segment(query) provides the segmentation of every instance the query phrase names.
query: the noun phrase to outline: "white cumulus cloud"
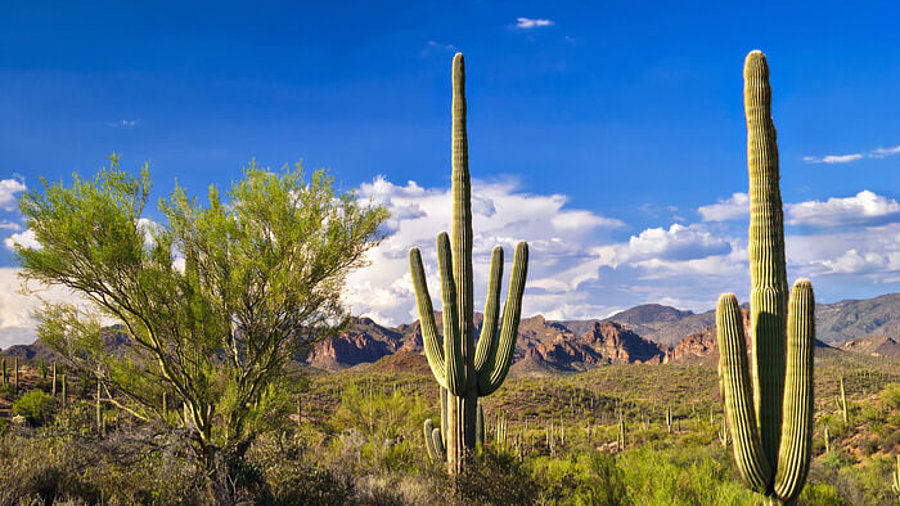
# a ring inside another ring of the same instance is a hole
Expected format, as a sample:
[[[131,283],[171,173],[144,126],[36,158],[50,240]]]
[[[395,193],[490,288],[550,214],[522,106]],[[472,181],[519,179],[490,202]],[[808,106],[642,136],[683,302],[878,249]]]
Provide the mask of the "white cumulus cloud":
[[[823,227],[849,226],[856,225],[875,225],[895,221],[900,221],[900,204],[896,201],[867,190],[863,190],[851,197],[840,198],[833,197],[823,201],[810,201],[786,205],[786,222],[793,225],[803,225]]]
[[[474,243],[473,253],[476,299],[483,301],[486,290],[491,250],[497,245],[503,246],[505,253],[505,288],[516,244],[523,239],[530,245],[529,289],[556,286],[558,275],[591,262],[590,248],[597,242],[597,234],[625,225],[620,221],[583,210],[565,208],[567,198],[562,195],[537,195],[520,192],[514,182],[486,182],[474,180],[472,190]],[[346,299],[354,314],[364,314],[380,322],[395,324],[412,321],[417,318],[408,262],[408,251],[413,245],[421,249],[434,307],[441,307],[435,242],[438,232],[450,230],[450,188],[426,189],[411,180],[404,185],[395,185],[382,176],[360,186],[359,197],[387,206],[392,215],[387,227],[390,234],[378,247],[369,252],[370,266],[350,274]],[[524,314],[558,312],[559,294],[526,298]],[[580,277],[596,278],[596,268],[588,266]],[[584,303],[571,299],[571,304],[584,308]]]
[[[9,178],[7,179],[0,180],[0,209],[7,211],[11,211],[15,209],[17,204],[17,199],[16,195],[27,190],[26,184],[18,179],[14,178]]]
[[[746,218],[749,214],[749,197],[747,193],[734,193],[729,199],[720,199],[717,203],[699,207],[698,211],[703,221],[727,221]]]
[[[22,232],[13,233],[4,239],[4,243],[7,249],[14,251],[16,245],[18,245],[28,249],[40,249],[41,245],[37,240],[35,234],[30,228]]]

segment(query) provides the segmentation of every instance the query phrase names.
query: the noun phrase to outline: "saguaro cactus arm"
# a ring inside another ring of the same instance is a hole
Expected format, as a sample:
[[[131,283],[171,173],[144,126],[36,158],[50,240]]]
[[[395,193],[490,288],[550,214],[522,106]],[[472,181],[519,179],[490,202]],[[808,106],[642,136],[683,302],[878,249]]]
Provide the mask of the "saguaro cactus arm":
[[[423,430],[427,453],[430,460],[435,461],[442,459],[442,457],[436,451],[432,433],[436,430],[431,419],[426,419],[424,423]]]
[[[498,321],[500,310],[499,302],[502,278],[504,254],[502,247],[498,246],[492,250],[488,289],[484,312],[484,317],[481,331],[475,354],[475,371],[481,371],[487,362],[491,361],[496,354],[497,346],[496,340],[498,336]]]
[[[784,419],[775,488],[776,494],[787,502],[794,500],[800,494],[808,472],[811,456],[814,406],[813,391],[813,362],[815,334],[815,304],[813,291],[810,281],[806,279],[799,279],[795,283],[790,294],[787,328],[787,358],[785,380],[785,392],[783,405]]]
[[[444,350],[446,387],[450,393],[456,396],[462,395],[466,387],[466,374],[465,353],[461,343],[466,340],[461,334],[458,317],[459,309],[457,302],[457,287],[451,271],[452,257],[450,240],[446,233],[442,232],[437,239],[437,250],[439,267],[442,283],[441,291],[442,295],[442,314],[444,326]]]
[[[756,419],[756,413],[752,403],[753,399],[747,357],[743,321],[738,301],[734,294],[723,294],[719,300],[716,313],[716,320],[720,353],[720,365],[725,407],[725,415],[732,433],[733,451],[738,470],[748,487],[759,492],[764,492],[771,481],[773,472],[764,455]]]
[[[446,387],[445,368],[445,361],[442,343],[438,335],[431,299],[429,294],[420,252],[418,248],[412,248],[409,253],[410,270],[414,288],[426,357],[435,378],[442,387]]]
[[[516,343],[521,312],[521,306],[527,274],[527,270],[529,251],[527,243],[523,242],[518,243],[514,257],[513,269],[504,310],[503,320],[495,352],[478,372],[478,381],[479,395],[484,396],[489,395],[495,391],[501,386],[507,375],[511,364]]]

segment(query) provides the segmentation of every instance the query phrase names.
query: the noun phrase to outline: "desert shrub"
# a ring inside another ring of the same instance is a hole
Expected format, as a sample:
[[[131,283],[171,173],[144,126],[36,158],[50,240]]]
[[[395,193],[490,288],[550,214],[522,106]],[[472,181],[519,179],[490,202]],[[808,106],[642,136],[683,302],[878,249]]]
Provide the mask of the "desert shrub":
[[[70,403],[66,406],[60,409],[53,421],[52,427],[56,432],[64,434],[86,436],[93,433],[96,429],[95,424],[95,406],[87,401],[79,400]]]
[[[844,506],[850,504],[841,497],[835,487],[824,483],[807,483],[798,499],[798,505],[821,506]]]
[[[891,408],[900,408],[900,383],[891,383],[886,385],[884,389],[880,394],[880,398],[885,405]]]
[[[540,496],[540,483],[532,477],[528,470],[517,457],[509,453],[487,449],[473,461],[457,479],[457,494],[464,504],[479,505],[535,504]]]
[[[542,477],[542,501],[554,504],[582,506],[598,504],[621,505],[629,504],[626,487],[622,479],[622,472],[617,466],[614,457],[603,453],[590,452],[559,459],[547,459],[535,463],[532,472],[534,476]]]
[[[41,425],[49,420],[55,408],[55,399],[51,396],[39,390],[33,390],[24,395],[14,403],[12,410],[14,415],[25,417],[32,425]]]
[[[753,504],[754,497],[737,479],[736,474],[729,458],[717,447],[654,451],[644,448],[623,453],[618,463],[632,503],[644,505],[736,505]]]
[[[310,453],[305,441],[300,437],[289,437],[282,433],[269,432],[258,436],[245,455],[244,471],[251,469],[259,473],[260,481],[264,482],[263,486],[255,488],[254,492],[258,503],[278,505],[313,504],[326,506],[352,504],[353,500],[353,489],[351,479],[337,473],[314,461],[315,455]],[[249,481],[247,475],[242,475],[242,479]]]
[[[362,391],[356,384],[347,387],[342,394],[340,405],[330,420],[336,430],[340,430],[341,434],[333,443],[335,452],[343,455],[343,465],[359,474],[374,470],[393,472],[412,469],[422,463],[425,452],[421,438],[421,428],[424,421],[426,404],[422,396],[415,393],[411,394],[398,390],[388,393],[378,390]]]
[[[156,437],[151,439],[134,435],[113,437],[103,440],[66,436],[56,436],[52,432],[40,433],[35,437],[27,432],[9,431],[0,438],[0,506],[14,505],[22,498],[40,498],[42,504],[51,504],[55,501],[68,501],[72,504],[94,504],[103,503],[123,505],[154,504],[209,504],[213,502],[206,493],[205,474],[185,458],[187,447],[185,443]]]

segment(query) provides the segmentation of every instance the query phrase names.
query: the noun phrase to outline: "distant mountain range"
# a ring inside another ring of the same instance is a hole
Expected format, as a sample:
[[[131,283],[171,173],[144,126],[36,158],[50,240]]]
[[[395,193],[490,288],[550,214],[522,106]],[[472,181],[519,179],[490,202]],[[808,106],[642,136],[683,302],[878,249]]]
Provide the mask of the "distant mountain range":
[[[648,304],[635,307],[601,320],[551,321],[539,315],[521,320],[512,374],[519,375],[582,371],[607,364],[630,363],[691,363],[714,365],[718,360],[714,310],[698,314],[658,304]],[[838,346],[841,350],[900,358],[900,294],[891,294],[865,300],[847,300],[832,304],[821,304],[816,307],[818,346]],[[379,367],[392,370],[402,365],[421,368],[423,348],[419,321],[394,327],[383,326],[369,318],[352,318],[348,330],[319,344],[302,360],[314,367],[327,370],[337,370],[376,362],[390,356]],[[0,352],[0,356],[18,357],[24,360],[54,360],[55,354],[43,342],[37,341],[31,345],[13,346]],[[114,352],[127,345],[127,337],[111,328],[106,339]],[[480,329],[482,315],[476,315],[476,327]],[[440,312],[435,312],[440,332]],[[745,310],[745,327],[750,325]]]
[[[695,363],[713,365],[718,361],[714,310],[698,314],[658,304],[647,304],[628,309],[605,319],[566,321],[547,320],[539,315],[521,320],[514,360],[513,372],[530,373],[561,371],[580,371],[611,363]],[[816,310],[818,347],[838,347],[847,342],[841,349],[900,358],[900,294],[891,294],[865,300],[847,300],[832,304],[818,304]],[[418,321],[393,328],[382,327],[370,319],[362,318],[353,321],[349,332],[319,344],[306,360],[310,365],[331,370],[373,362],[397,352],[423,353]],[[440,328],[440,312],[435,312],[436,319]],[[745,311],[745,326],[749,327],[749,320]],[[480,326],[480,315],[476,315],[476,326]]]

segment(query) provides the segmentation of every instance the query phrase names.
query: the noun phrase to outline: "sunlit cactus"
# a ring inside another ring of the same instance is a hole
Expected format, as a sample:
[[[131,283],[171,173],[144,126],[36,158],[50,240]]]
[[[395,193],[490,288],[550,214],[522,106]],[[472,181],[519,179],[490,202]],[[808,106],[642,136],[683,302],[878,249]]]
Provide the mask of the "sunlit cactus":
[[[892,473],[892,489],[896,495],[900,496],[900,455],[897,455],[895,468]]]
[[[443,343],[438,333],[419,248],[410,249],[410,266],[426,355],[432,371],[439,384],[448,391],[447,421],[444,442],[447,453],[448,472],[453,475],[460,473],[469,455],[476,447],[477,397],[491,394],[501,386],[509,370],[516,342],[528,261],[528,245],[522,241],[516,247],[511,278],[501,326],[499,304],[504,252],[500,246],[493,249],[483,325],[477,347],[474,334],[473,272],[472,261],[473,238],[470,183],[466,125],[465,76],[463,54],[457,53],[453,59],[452,140],[452,208],[451,238],[445,231],[437,236],[437,251],[440,274],[443,321]]]
[[[771,116],[771,93],[768,64],[763,53],[754,51],[747,56],[744,69],[744,96],[748,133],[748,165],[750,180],[750,223],[749,242],[751,285],[750,311],[751,315],[752,357],[748,363],[741,310],[734,294],[723,294],[719,300],[716,317],[722,387],[726,415],[732,438],[734,455],[740,475],[750,488],[763,494],[769,504],[793,504],[802,489],[809,469],[813,424],[814,294],[809,280],[799,279],[788,296],[784,246],[783,212],[779,184],[779,170],[775,128]]]
[[[730,434],[728,430],[725,418],[723,418],[721,426],[718,432],[719,441],[723,448],[727,448],[730,442]]]
[[[848,407],[846,397],[846,393],[843,375],[840,378],[840,389],[839,408],[841,412],[844,424],[848,424],[849,422]]]
[[[445,460],[446,456],[445,452],[444,443],[446,436],[444,432],[447,427],[447,412],[448,394],[446,389],[441,388],[441,427],[435,427],[432,419],[427,419],[424,423],[424,437],[427,451],[429,458],[433,461]],[[476,441],[479,446],[483,447],[484,443],[484,427],[483,408],[480,402],[477,407],[476,430]]]

